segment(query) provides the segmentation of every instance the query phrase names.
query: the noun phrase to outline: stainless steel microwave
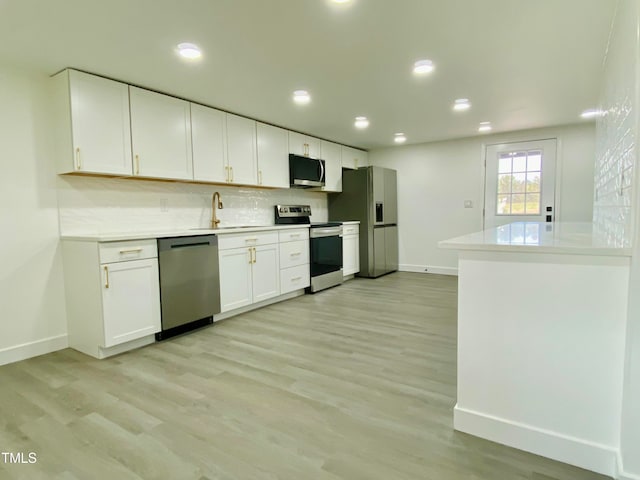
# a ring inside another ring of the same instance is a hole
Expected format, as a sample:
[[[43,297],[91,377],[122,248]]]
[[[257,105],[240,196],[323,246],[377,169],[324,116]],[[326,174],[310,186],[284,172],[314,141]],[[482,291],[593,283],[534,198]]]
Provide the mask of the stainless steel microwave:
[[[291,154],[289,156],[290,186],[293,188],[306,188],[321,187],[325,186],[325,160],[317,159]]]

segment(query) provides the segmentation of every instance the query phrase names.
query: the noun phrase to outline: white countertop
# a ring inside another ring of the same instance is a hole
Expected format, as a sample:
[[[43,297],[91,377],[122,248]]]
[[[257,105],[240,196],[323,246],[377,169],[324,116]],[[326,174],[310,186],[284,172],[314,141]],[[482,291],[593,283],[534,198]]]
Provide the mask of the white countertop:
[[[604,233],[598,232],[590,222],[575,223],[571,222],[548,223],[540,222],[517,222],[458,237],[439,242],[439,247],[448,249],[490,251],[542,253],[617,256],[631,256],[631,249],[618,245]]]
[[[343,225],[347,225],[360,224],[360,221],[340,221]]]
[[[66,235],[61,235],[61,239],[66,240],[107,242],[112,241],[138,240],[145,239],[153,239],[171,237],[206,235],[221,235],[237,233],[245,233],[274,230],[281,230],[303,228],[308,228],[309,224],[302,224],[298,225],[276,225],[262,226],[240,227],[226,227],[215,229],[200,228],[192,229],[146,231],[142,232],[108,232]]]

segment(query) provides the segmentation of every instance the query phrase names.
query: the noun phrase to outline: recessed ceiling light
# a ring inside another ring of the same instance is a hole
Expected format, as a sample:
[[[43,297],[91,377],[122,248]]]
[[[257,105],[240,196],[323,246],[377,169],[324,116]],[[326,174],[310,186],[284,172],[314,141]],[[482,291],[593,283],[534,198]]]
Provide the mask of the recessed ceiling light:
[[[603,116],[606,113],[599,109],[589,109],[582,112],[581,117],[586,119],[595,118]]]
[[[418,74],[425,74],[429,73],[433,71],[435,67],[432,61],[427,59],[419,60],[414,63],[413,73]]]
[[[471,105],[468,99],[464,98],[459,98],[461,99],[456,99],[454,104],[453,109],[457,111],[463,111],[468,109],[472,106]]]
[[[334,3],[340,4],[347,3],[351,0],[332,0],[333,4]]]
[[[203,54],[197,45],[190,43],[181,43],[177,45],[179,55],[184,58],[192,60],[200,58]]]
[[[364,129],[368,127],[369,125],[369,121],[366,117],[362,116],[355,117],[355,121],[354,126],[359,129]]]
[[[404,133],[396,133],[394,136],[394,142],[397,143],[404,143],[407,139]]]
[[[492,130],[492,126],[491,126],[490,122],[480,122],[480,124],[478,130],[480,132],[487,132]]]
[[[311,100],[311,98],[309,94],[306,90],[295,90],[293,96],[293,100],[298,104],[308,104]]]

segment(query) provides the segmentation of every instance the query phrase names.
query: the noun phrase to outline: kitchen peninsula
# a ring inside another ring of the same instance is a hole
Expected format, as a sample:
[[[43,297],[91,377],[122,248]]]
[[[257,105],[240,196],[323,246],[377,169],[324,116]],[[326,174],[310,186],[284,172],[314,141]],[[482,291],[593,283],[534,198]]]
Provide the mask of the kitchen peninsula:
[[[602,473],[613,471],[618,460],[616,456],[620,434],[626,314],[630,251],[612,242],[589,223],[533,223],[523,221],[439,242],[439,247],[459,250],[458,345],[458,394],[454,414],[454,426],[457,430]]]

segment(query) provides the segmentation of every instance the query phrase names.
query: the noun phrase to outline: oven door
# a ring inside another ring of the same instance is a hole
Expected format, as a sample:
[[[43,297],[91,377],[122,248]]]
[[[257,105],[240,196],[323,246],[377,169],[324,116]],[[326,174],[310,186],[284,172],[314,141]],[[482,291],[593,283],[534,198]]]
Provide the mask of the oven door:
[[[311,277],[315,277],[329,273],[340,271],[343,266],[342,235],[332,235],[330,236],[319,236],[314,238],[310,238],[310,273]]]

